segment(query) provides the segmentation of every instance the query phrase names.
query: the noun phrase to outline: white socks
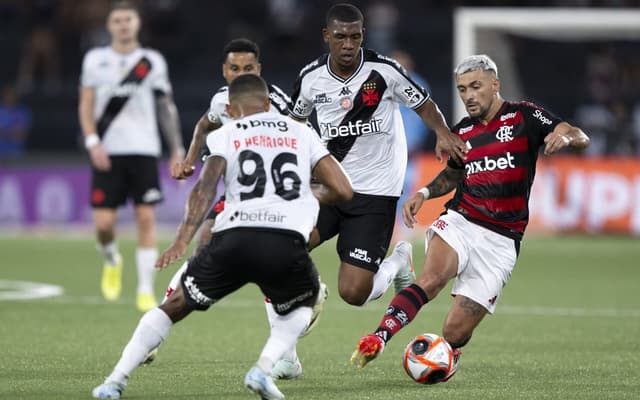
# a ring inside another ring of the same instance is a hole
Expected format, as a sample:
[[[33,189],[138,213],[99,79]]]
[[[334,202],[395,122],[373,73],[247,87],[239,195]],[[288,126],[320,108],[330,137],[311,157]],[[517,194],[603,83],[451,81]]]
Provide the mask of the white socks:
[[[113,381],[121,383],[126,383],[128,378],[132,372],[145,358],[148,352],[160,345],[164,340],[173,324],[169,317],[159,308],[154,308],[143,315],[129,342],[124,349],[121,357],[107,381]]]
[[[402,255],[394,251],[393,253],[382,262],[377,272],[374,276],[372,290],[369,296],[363,305],[363,306],[376,299],[382,296],[393,282],[394,279],[399,270],[404,264],[406,261]]]
[[[267,303],[267,309],[271,308],[275,317],[271,318],[272,314],[268,311],[271,328],[271,334],[259,358],[257,364],[266,374],[270,374],[275,362],[293,351],[295,358],[295,347],[300,335],[304,332],[310,321],[312,311],[311,307],[300,307],[283,316],[276,314],[271,304]]]
[[[111,242],[103,245],[104,244],[97,243],[96,247],[98,251],[102,254],[105,260],[108,264],[112,266],[116,266],[120,260],[119,259],[119,255],[118,246],[116,240]]]
[[[188,265],[188,261],[185,261],[182,265],[176,272],[171,279],[163,298],[162,303],[164,303],[168,298],[177,288],[181,281],[182,276],[186,270]]]
[[[155,264],[158,257],[158,252],[157,248],[146,248],[138,247],[136,250],[136,261],[138,276],[138,282],[137,293],[152,294],[154,293]]]

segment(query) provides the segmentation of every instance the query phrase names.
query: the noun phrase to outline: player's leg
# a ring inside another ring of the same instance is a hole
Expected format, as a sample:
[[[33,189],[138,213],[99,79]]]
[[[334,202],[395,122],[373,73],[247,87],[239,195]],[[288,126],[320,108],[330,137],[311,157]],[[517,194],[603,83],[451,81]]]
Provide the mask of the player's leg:
[[[123,263],[122,257],[119,251],[117,243],[115,239],[115,225],[117,217],[117,213],[116,209],[108,208],[94,208],[93,213],[93,217],[97,240],[97,248],[104,258],[103,270],[101,282],[101,289],[104,299],[112,301],[117,300],[121,294],[122,283],[121,282]]]
[[[139,322],[130,340],[125,347],[119,360],[110,375],[105,379],[104,383],[94,388],[92,394],[94,398],[109,399],[119,399],[127,384],[129,378],[132,373],[144,360],[149,351],[157,347],[164,341],[173,325],[188,315],[193,309],[187,304],[180,286],[166,303],[145,313]]]
[[[145,312],[157,306],[157,304],[154,293],[155,265],[158,255],[156,234],[155,209],[154,205],[139,204],[135,208],[135,214],[138,232],[138,245],[136,251],[136,256],[137,274],[138,278],[136,303],[137,307],[140,311]]]
[[[298,340],[310,322],[312,312],[311,307],[315,302],[319,289],[319,282],[317,272],[309,256],[302,238],[289,234],[259,233],[252,242],[260,241],[260,248],[254,248],[255,253],[266,260],[253,262],[257,266],[253,276],[263,292],[272,302],[272,309],[276,315],[272,318],[270,336],[261,354],[255,367],[250,370],[245,379],[245,385],[265,398],[284,398],[275,385],[272,379],[277,360],[281,360],[284,354],[295,348]],[[268,254],[269,258],[264,257]]]
[[[467,253],[461,241],[462,232],[451,224],[446,232],[434,229],[440,218],[428,232],[428,246],[422,271],[415,283],[398,293],[392,300],[378,327],[374,333],[361,338],[351,358],[352,363],[361,368],[380,354],[386,344],[396,333],[413,320],[421,308],[429,301],[435,298],[449,280],[455,277],[461,266],[468,260]],[[447,226],[447,224],[438,224],[438,226]]]
[[[460,349],[469,342],[475,329],[486,315],[494,312],[502,290],[509,278],[517,257],[517,246],[514,240],[480,226],[465,221],[468,225],[464,229],[469,241],[475,245],[469,247],[469,257],[464,267],[460,271],[452,289],[455,299],[443,325],[443,336],[449,343],[454,350],[454,360],[453,365],[444,381],[448,380],[456,373],[461,353]]]
[[[128,158],[127,172],[130,183],[130,193],[133,198],[135,206],[135,211],[138,233],[138,242],[136,252],[136,259],[138,280],[136,304],[138,309],[144,312],[158,305],[154,293],[155,265],[158,255],[156,233],[156,224],[155,205],[163,200],[163,195],[160,189],[157,160],[155,157],[135,156]]]
[[[415,278],[412,265],[412,249],[410,244],[406,242],[400,242],[395,246],[391,255],[385,259],[386,254],[393,231],[395,216],[396,199],[383,197],[357,195],[349,202],[341,206],[344,211],[341,216],[340,229],[337,250],[341,260],[339,275],[339,294],[348,303],[352,305],[363,305],[382,296],[394,281],[399,291],[411,284]]]
[[[101,283],[101,290],[104,298],[111,301],[117,300],[121,296],[123,260],[118,248],[115,232],[115,225],[117,218],[117,210],[118,206],[125,203],[127,194],[125,186],[125,180],[121,157],[111,157],[111,171],[98,171],[92,168],[91,189],[91,205],[93,209],[93,217],[97,240],[97,248],[104,258],[104,262]]]
[[[451,369],[443,381],[448,381],[457,371],[459,361],[461,354],[460,348],[467,344],[471,338],[474,330],[480,323],[488,311],[483,306],[463,295],[456,295],[451,308],[445,319],[443,327],[443,336],[453,349],[454,358]]]

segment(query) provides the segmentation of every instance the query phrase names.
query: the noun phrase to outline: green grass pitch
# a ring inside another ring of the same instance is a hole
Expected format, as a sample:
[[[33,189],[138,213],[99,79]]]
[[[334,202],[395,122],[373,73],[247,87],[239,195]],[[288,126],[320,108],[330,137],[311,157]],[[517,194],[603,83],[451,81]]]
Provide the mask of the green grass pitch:
[[[531,237],[525,240],[518,263],[493,316],[487,316],[463,351],[458,375],[448,383],[426,387],[412,382],[401,368],[401,354],[409,339],[422,332],[440,333],[443,320],[451,300],[447,290],[422,310],[417,319],[390,342],[381,357],[359,372],[347,364],[358,338],[374,329],[391,298],[391,293],[363,308],[350,307],[337,296],[337,262],[332,241],[311,253],[331,291],[318,327],[298,344],[304,370],[302,379],[277,384],[288,399],[394,399],[398,400],[425,399],[640,399],[640,243],[637,238],[589,236]],[[63,286],[63,296],[34,300],[0,300],[0,399],[88,399],[92,388],[101,382],[112,368],[141,316],[134,307],[135,273],[132,240],[120,243],[127,263],[122,300],[107,304],[99,294],[100,262],[92,240],[25,237],[0,239],[0,282],[4,283],[0,296],[8,292],[7,281],[31,281]],[[136,370],[123,397],[127,399],[255,399],[241,384],[245,373],[256,360],[268,334],[262,297],[256,287],[246,287],[203,313],[195,313],[174,327],[154,364]],[[156,291],[159,297],[176,267],[158,274]],[[414,244],[415,264],[420,270],[422,245]]]

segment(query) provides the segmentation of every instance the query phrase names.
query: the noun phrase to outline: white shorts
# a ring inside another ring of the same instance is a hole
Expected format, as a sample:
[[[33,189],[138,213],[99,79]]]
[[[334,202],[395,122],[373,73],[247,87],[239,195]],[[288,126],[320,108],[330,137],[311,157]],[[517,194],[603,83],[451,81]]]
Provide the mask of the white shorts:
[[[508,280],[515,265],[517,256],[515,240],[468,221],[460,214],[449,209],[446,214],[441,216],[431,225],[426,234],[427,246],[434,234],[438,234],[444,241],[456,251],[459,263],[456,280],[452,289],[452,295],[462,295],[480,304],[492,314],[495,308],[503,287]]]

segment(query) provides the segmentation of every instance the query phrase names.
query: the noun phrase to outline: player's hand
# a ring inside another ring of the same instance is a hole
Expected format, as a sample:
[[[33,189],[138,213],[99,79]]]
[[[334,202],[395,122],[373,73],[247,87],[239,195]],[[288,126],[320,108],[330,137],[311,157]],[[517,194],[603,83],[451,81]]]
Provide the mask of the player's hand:
[[[413,228],[415,223],[417,222],[415,216],[420,209],[424,202],[424,198],[423,193],[417,192],[409,199],[403,204],[402,209],[402,216],[404,224],[409,228]]]
[[[462,162],[466,159],[466,155],[468,151],[467,145],[462,140],[460,137],[450,132],[449,133],[437,137],[435,152],[438,161],[443,162],[443,155],[448,155]]]
[[[173,243],[170,247],[161,254],[157,261],[155,265],[156,269],[163,269],[169,265],[177,261],[183,257],[189,245],[179,241]]]
[[[109,171],[111,168],[111,162],[109,156],[104,148],[102,144],[98,143],[89,150],[89,153],[92,164],[98,171]]]
[[[182,160],[175,162],[171,163],[170,171],[172,178],[179,180],[185,179],[193,174],[195,170],[195,166],[191,163],[186,160]]]
[[[550,155],[566,147],[571,143],[571,139],[565,134],[557,132],[553,132],[545,137],[544,141],[545,145],[544,154],[546,155]]]

